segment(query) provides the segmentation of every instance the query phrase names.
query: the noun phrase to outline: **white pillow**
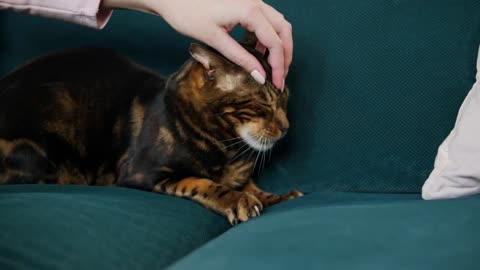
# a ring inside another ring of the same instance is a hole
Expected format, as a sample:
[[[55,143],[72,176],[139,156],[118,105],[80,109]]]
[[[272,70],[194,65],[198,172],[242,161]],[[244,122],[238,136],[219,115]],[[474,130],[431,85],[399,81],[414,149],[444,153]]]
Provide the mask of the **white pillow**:
[[[463,103],[459,111],[454,128],[449,135],[441,145],[438,150],[433,170],[422,189],[422,196],[424,200],[454,198],[476,194],[480,194],[480,47],[477,59],[477,70],[476,81]]]

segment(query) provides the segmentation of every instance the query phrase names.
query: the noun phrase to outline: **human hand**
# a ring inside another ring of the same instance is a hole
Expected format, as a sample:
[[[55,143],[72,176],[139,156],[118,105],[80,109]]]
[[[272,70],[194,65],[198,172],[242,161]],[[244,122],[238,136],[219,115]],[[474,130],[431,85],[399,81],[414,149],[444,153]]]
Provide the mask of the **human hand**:
[[[266,75],[265,71],[255,57],[249,53],[236,41],[228,34],[237,24],[249,31],[255,33],[259,41],[256,48],[261,51],[269,50],[268,62],[272,68],[272,79],[275,86],[280,89],[284,88],[285,78],[292,60],[293,49],[292,30],[291,24],[285,20],[283,15],[267,4],[260,0],[103,0],[103,6],[110,8],[122,8],[138,10],[159,15],[178,32],[192,38],[203,42],[214,48],[230,60],[246,69],[258,82],[264,84]]]

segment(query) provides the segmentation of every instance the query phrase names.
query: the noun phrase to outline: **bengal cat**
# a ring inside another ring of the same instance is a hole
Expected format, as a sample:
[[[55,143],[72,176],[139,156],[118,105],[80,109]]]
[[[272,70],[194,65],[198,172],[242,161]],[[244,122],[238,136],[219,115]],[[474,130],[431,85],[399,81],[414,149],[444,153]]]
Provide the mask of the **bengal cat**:
[[[262,208],[301,196],[301,192],[293,191],[283,196],[261,191],[252,180],[260,159],[288,130],[287,109],[288,89],[279,91],[271,84],[271,71],[265,57],[253,49],[253,43],[243,45],[260,60],[268,74],[266,83],[260,86],[248,73],[208,47],[192,44],[190,48],[191,58],[173,75],[164,77],[137,64],[107,49],[86,48],[57,53],[36,60],[18,69],[0,81],[0,184],[62,184],[113,185],[141,189],[190,199],[226,217],[232,225],[260,215]]]

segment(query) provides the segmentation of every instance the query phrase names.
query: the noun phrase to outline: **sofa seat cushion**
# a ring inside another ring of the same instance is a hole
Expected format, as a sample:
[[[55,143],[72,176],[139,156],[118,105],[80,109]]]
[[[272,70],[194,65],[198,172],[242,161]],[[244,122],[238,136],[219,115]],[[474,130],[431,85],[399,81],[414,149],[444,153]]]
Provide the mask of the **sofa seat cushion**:
[[[480,239],[478,232],[480,225],[480,196],[461,199],[438,201],[422,201],[419,194],[396,195],[390,194],[317,193],[312,194],[271,208],[260,217],[231,229],[216,239],[208,243],[169,268],[171,270],[196,269],[327,269],[331,270],[338,269],[374,270],[419,269],[425,270],[478,269],[477,255],[480,248]]]
[[[225,219],[198,205],[189,201],[153,193],[122,188],[78,186],[21,185],[23,186],[0,186],[0,269],[161,269],[231,227]]]

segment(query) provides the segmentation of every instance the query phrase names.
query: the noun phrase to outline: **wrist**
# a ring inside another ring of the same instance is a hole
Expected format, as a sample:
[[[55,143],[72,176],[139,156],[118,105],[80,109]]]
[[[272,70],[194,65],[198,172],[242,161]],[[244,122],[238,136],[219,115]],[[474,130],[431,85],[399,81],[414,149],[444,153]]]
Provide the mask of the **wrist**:
[[[159,11],[160,9],[156,6],[162,6],[161,3],[164,0],[101,0],[101,7],[109,9],[123,9],[134,10],[146,13],[157,15],[161,15]]]

